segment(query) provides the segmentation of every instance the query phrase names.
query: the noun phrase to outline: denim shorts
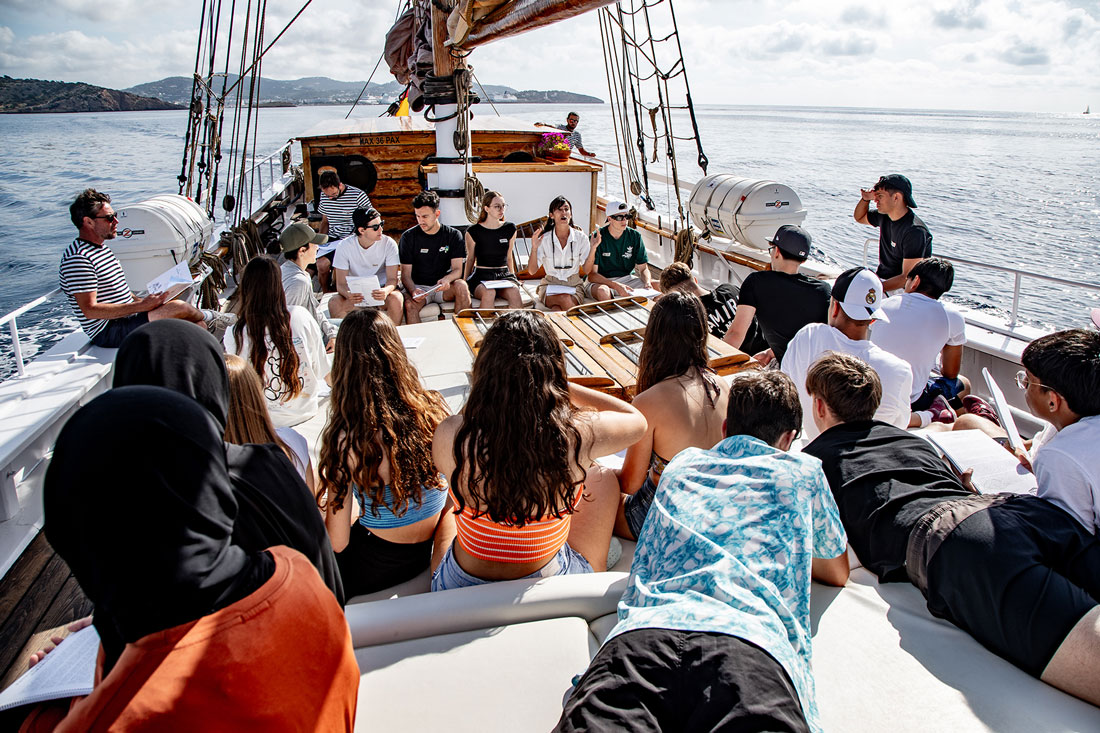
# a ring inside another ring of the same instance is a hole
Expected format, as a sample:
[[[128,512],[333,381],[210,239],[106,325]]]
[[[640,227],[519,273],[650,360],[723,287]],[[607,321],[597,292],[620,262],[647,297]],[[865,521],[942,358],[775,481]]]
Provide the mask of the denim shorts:
[[[454,556],[453,543],[439,566],[433,574],[431,584],[431,591],[437,591],[465,587],[489,584],[497,581],[479,578],[469,574],[460,567]],[[559,575],[593,573],[593,568],[581,554],[565,544],[547,564],[540,569],[523,577],[522,579],[558,576]]]
[[[636,541],[640,535],[647,515],[654,498],[657,487],[653,482],[648,472],[645,479],[637,492],[627,497],[624,504],[624,515],[628,526]]]
[[[120,318],[108,320],[107,324],[90,342],[95,346],[105,348],[118,348],[129,334],[149,322],[148,312],[142,312]]]

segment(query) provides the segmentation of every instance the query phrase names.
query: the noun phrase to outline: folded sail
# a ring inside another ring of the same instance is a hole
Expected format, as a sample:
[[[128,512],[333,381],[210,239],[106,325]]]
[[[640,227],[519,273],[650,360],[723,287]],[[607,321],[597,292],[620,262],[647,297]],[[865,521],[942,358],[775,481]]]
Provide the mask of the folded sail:
[[[461,0],[448,18],[449,44],[467,50],[497,40],[549,25],[610,4],[614,0]]]

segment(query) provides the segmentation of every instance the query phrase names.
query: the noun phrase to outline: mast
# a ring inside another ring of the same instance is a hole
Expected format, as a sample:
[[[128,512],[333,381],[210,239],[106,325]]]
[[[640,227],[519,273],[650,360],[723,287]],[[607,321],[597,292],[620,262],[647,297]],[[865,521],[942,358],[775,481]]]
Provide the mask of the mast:
[[[469,131],[469,112],[467,100],[458,105],[458,94],[466,94],[458,90],[453,103],[437,104],[436,108],[438,120],[435,125],[436,161],[438,173],[438,192],[440,196],[441,219],[444,224],[458,226],[467,224],[463,194],[465,182],[465,164],[470,152],[470,134],[463,135],[463,149],[459,150],[455,145],[460,115],[464,118],[461,123],[464,130]],[[453,78],[456,70],[465,70],[466,64],[464,58],[452,56],[448,46],[447,11],[441,9],[439,3],[433,2],[431,16],[434,75],[439,78]]]

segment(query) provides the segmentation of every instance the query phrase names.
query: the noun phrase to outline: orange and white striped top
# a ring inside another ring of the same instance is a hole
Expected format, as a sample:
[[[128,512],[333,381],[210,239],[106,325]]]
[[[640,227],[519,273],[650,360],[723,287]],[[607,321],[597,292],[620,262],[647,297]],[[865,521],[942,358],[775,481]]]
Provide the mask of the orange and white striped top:
[[[472,556],[486,561],[517,564],[543,561],[548,562],[566,543],[570,526],[571,514],[563,514],[559,519],[551,516],[536,520],[530,520],[521,527],[493,522],[487,515],[474,518],[475,510],[467,504],[461,512],[456,515],[457,540],[463,550]],[[579,488],[574,503],[574,508],[580,500],[584,489],[583,483]]]

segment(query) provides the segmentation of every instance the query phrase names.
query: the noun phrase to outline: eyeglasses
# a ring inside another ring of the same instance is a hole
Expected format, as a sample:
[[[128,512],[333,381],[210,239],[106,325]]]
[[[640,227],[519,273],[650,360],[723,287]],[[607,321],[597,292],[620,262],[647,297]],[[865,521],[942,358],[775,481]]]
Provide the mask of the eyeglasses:
[[[497,210],[503,210],[507,208],[507,204],[492,204],[489,208]]]
[[[100,215],[88,217],[95,219],[103,219],[111,221],[118,221],[118,215],[115,213],[108,215]]]
[[[1019,370],[1015,376],[1015,381],[1017,385],[1021,390],[1025,390],[1032,385],[1039,387],[1041,389],[1052,389],[1049,387],[1042,384],[1036,380],[1029,378],[1025,370]]]
[[[613,215],[610,215],[608,218],[612,220],[619,221],[625,221],[630,218],[628,214],[617,214]]]
[[[362,228],[374,230],[381,230],[384,225],[384,220],[376,224],[370,225],[366,225]]]

